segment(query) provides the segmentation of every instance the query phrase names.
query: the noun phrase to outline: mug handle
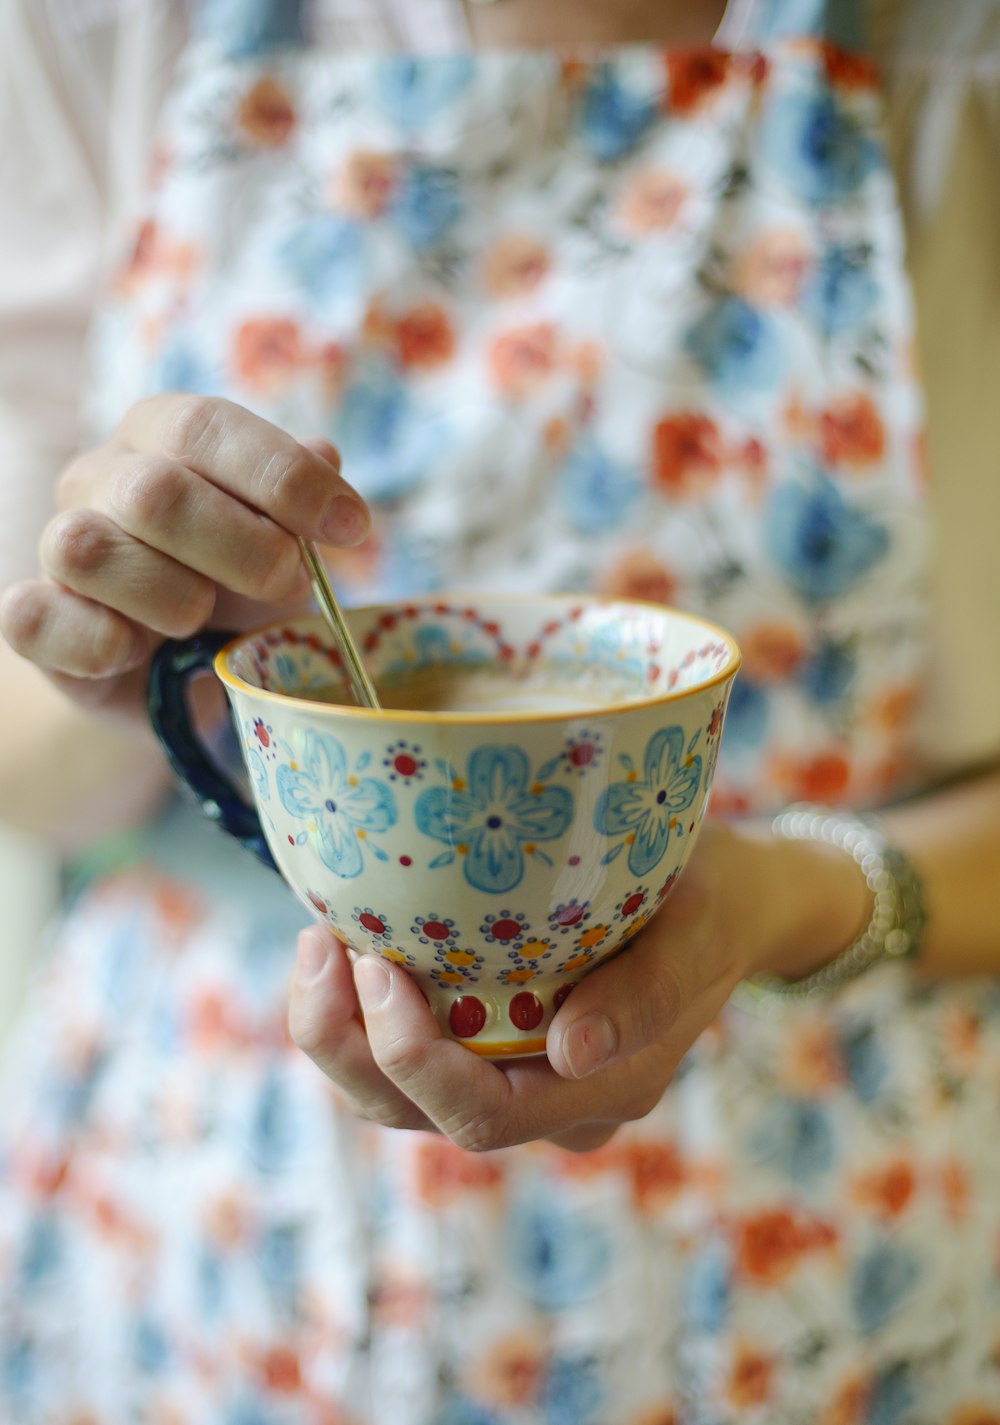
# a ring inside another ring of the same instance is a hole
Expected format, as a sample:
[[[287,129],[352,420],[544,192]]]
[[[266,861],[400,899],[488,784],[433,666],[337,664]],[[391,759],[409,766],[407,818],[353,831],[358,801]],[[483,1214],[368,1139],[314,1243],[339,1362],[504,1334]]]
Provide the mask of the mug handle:
[[[186,695],[188,685],[197,672],[211,671],[216,653],[237,634],[233,631],[206,631],[183,640],[166,640],[157,650],[152,659],[147,690],[147,706],[150,722],[175,774],[192,791],[205,815],[273,870],[278,871],[266,841],[257,810],[243,799],[234,783],[214,764],[193,725]],[[227,708],[238,737],[239,733],[227,698]]]

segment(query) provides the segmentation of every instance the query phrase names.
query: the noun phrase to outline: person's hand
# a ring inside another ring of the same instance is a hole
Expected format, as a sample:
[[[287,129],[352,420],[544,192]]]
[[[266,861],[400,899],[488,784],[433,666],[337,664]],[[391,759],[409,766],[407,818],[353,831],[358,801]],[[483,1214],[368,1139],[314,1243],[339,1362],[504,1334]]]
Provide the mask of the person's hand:
[[[420,991],[404,970],[373,955],[353,956],[325,926],[303,930],[290,993],[289,1024],[292,1038],[332,1080],[357,1114],[390,1127],[439,1131],[465,1150],[482,1151],[542,1138],[581,1152],[604,1144],[622,1123],[644,1117],[658,1102],[684,1055],[717,1015],[742,977],[764,970],[805,975],[847,943],[867,917],[866,887],[851,858],[812,844],[773,841],[766,835],[706,825],[688,866],[663,908],[620,955],[591,972],[570,994],[549,1027],[546,1058],[492,1063],[442,1035]]]
[[[245,409],[225,400],[171,393],[141,401],[130,409],[111,439],[77,458],[65,469],[58,486],[59,511],[43,532],[39,553],[45,578],[13,585],[0,602],[0,630],[18,653],[33,662],[81,704],[144,719],[144,694],[149,657],[163,637],[187,637],[208,625],[250,627],[304,595],[307,585],[295,537],[300,535],[330,544],[354,545],[364,538],[369,524],[365,504],[340,476],[338,452],[325,440],[303,444]]]

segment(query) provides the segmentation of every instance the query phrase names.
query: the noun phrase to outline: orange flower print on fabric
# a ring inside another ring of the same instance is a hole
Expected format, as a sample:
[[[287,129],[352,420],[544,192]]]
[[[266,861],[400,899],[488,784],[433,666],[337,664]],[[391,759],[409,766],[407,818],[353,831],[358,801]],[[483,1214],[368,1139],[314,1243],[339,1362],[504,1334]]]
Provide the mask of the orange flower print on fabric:
[[[448,362],[454,354],[456,344],[455,333],[445,311],[436,304],[429,302],[408,310],[395,322],[395,339],[399,362],[407,369],[430,369]]]
[[[793,678],[807,652],[803,633],[792,624],[774,621],[760,623],[745,631],[740,638],[745,674],[755,682],[781,682]]]
[[[948,1417],[947,1425],[1000,1425],[1000,1411],[996,1410],[984,1403],[970,1403],[961,1406]]]
[[[335,175],[332,194],[334,201],[346,215],[361,219],[372,219],[381,215],[388,207],[395,193],[398,181],[398,164],[396,158],[388,154],[359,149],[349,156],[342,170]]]
[[[677,175],[665,170],[646,168],[637,171],[623,189],[617,205],[617,217],[622,227],[628,232],[640,235],[669,230],[676,222],[688,195],[687,185]]]
[[[741,1407],[753,1407],[765,1404],[770,1399],[775,1366],[774,1359],[747,1345],[742,1344],[737,1346],[726,1390],[726,1397],[731,1404]]]
[[[668,87],[664,106],[674,114],[690,116],[713,99],[725,84],[731,62],[730,56],[722,51],[710,49],[669,52],[666,57]]]
[[[488,1155],[473,1155],[458,1149],[446,1139],[428,1136],[417,1145],[414,1155],[414,1184],[416,1193],[420,1200],[432,1207],[441,1206],[461,1197],[470,1191],[488,1191],[499,1188],[505,1179],[498,1159]]]
[[[299,1355],[291,1346],[273,1346],[262,1354],[257,1361],[257,1374],[263,1388],[273,1394],[288,1396],[298,1395],[302,1389],[303,1383]]]
[[[534,291],[550,272],[551,260],[547,247],[537,239],[528,235],[511,234],[497,241],[487,252],[484,264],[484,281],[493,296],[503,299],[519,297]]]
[[[678,588],[677,580],[658,556],[648,549],[637,547],[627,549],[622,555],[605,573],[600,584],[600,591],[611,596],[626,599],[639,599],[662,604],[671,604],[676,596]]]
[[[776,782],[784,788],[788,799],[821,802],[837,802],[843,799],[851,783],[851,766],[846,756],[840,751],[832,750],[799,760],[785,757],[779,754],[771,759]]]
[[[541,1340],[538,1334],[525,1331],[502,1337],[494,1342],[485,1355],[477,1360],[466,1387],[470,1395],[488,1404],[512,1407],[527,1407],[537,1400],[543,1380],[544,1361]]]
[[[830,466],[860,469],[883,460],[885,452],[886,440],[885,430],[877,408],[868,393],[861,392],[842,398],[821,412],[819,419],[819,434],[822,457]]]
[[[719,431],[714,421],[706,415],[696,412],[683,412],[661,419],[653,430],[653,479],[666,494],[679,497],[696,497],[704,494],[715,482],[721,470],[722,449]]]
[[[503,394],[513,399],[527,398],[547,381],[556,367],[556,330],[550,323],[541,323],[508,330],[496,336],[489,349],[488,359],[490,372],[495,384]]]
[[[796,301],[809,267],[809,251],[800,234],[790,229],[773,229],[763,233],[736,254],[730,269],[730,287],[752,305],[759,307],[788,307]]]
[[[817,1425],[862,1425],[867,1417],[870,1398],[870,1390],[866,1381],[856,1375],[841,1384],[817,1422]]]
[[[679,1425],[679,1418],[675,1409],[668,1404],[654,1405],[644,1408],[639,1415],[629,1418],[627,1425]]]
[[[857,1204],[873,1212],[882,1219],[889,1221],[901,1216],[913,1198],[917,1184],[916,1175],[912,1164],[903,1158],[899,1157],[858,1175],[851,1186],[851,1197]]]
[[[242,132],[257,146],[265,148],[279,148],[288,142],[296,126],[296,112],[291,98],[278,82],[270,76],[263,76],[242,97],[237,114],[237,123]]]
[[[774,1208],[763,1210],[743,1220],[737,1227],[737,1260],[741,1273],[746,1279],[764,1286],[776,1285],[791,1275],[804,1255],[812,1250],[828,1248],[834,1244],[836,1237],[834,1229],[825,1223],[796,1217],[786,1208]]]
[[[267,394],[283,389],[293,381],[305,358],[301,332],[297,324],[290,318],[250,318],[236,329],[234,341],[233,362],[236,375],[240,382],[252,391]]]
[[[790,1024],[779,1052],[777,1068],[780,1081],[797,1093],[821,1095],[830,1091],[844,1080],[845,1073],[843,1060],[836,1034],[832,1026],[825,1019],[802,1019]]]
[[[628,1142],[624,1148],[624,1163],[632,1184],[633,1199],[640,1212],[656,1212],[675,1197],[685,1184],[687,1173],[679,1148],[673,1142],[656,1142],[649,1140]]]
[[[878,88],[880,79],[878,66],[866,55],[845,50],[826,40],[819,43],[827,78],[835,88],[851,90]]]

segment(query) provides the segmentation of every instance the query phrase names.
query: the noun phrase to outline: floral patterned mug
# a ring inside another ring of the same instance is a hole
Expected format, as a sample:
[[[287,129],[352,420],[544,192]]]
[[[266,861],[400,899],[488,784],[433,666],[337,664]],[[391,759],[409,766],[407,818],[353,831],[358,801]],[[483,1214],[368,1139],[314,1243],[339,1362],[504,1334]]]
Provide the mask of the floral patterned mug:
[[[543,1053],[548,1023],[576,980],[624,945],[661,905],[687,861],[707,806],[727,700],[741,657],[732,637],[700,619],[662,606],[575,595],[426,600],[347,611],[351,628],[385,701],[407,701],[407,689],[422,685],[421,709],[354,707],[336,649],[318,616],[306,616],[239,636],[213,635],[162,646],[150,682],[150,716],[178,774],[197,792],[206,813],[280,871],[305,906],[358,952],[373,951],[406,967],[421,986],[443,1031],[478,1052],[495,1057]],[[184,690],[191,677],[211,665],[226,688],[252,795],[252,805],[211,759],[192,729]],[[436,689],[461,706],[427,706],[427,688]]]

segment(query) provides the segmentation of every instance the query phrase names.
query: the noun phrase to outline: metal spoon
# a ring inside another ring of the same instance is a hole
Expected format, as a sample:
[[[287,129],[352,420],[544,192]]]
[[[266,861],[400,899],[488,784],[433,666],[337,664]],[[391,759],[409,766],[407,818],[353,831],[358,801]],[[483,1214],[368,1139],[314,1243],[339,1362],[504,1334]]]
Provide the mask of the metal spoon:
[[[350,684],[355,697],[360,706],[378,710],[381,706],[375,689],[350,632],[316,545],[299,537],[298,541],[303,561],[308,573],[313,594],[342,655]]]

